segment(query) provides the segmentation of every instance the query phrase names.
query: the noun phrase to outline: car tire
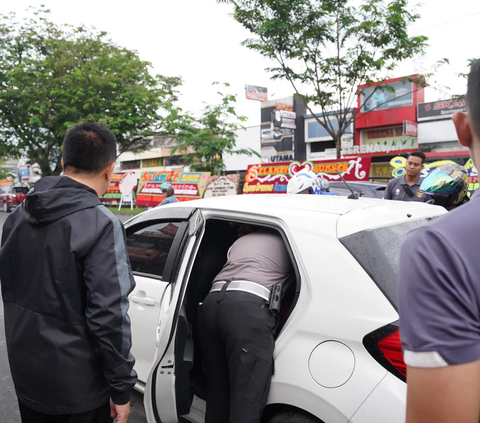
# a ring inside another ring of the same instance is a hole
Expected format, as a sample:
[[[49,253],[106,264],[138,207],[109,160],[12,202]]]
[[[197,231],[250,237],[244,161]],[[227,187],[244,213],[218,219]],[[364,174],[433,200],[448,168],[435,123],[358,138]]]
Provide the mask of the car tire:
[[[276,413],[268,419],[267,423],[322,423],[322,421],[308,414],[297,411],[281,411]]]

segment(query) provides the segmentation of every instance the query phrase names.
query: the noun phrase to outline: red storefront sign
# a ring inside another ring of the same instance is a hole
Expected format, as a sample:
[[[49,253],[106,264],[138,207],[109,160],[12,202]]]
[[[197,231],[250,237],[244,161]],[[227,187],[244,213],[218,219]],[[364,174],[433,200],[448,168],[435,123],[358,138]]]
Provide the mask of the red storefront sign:
[[[243,192],[245,194],[273,193],[271,194],[286,193],[288,182],[294,175],[303,170],[310,170],[317,174],[317,176],[331,181],[337,181],[342,180],[338,172],[348,181],[368,181],[371,162],[371,157],[357,157],[349,159],[342,159],[334,161],[306,161],[302,163],[298,162],[290,162],[250,165],[247,170]]]

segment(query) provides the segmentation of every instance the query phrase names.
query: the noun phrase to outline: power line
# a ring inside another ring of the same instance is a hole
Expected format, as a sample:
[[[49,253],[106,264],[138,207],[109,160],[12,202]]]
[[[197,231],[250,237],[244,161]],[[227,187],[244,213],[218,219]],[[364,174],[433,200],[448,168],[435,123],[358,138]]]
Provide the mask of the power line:
[[[425,32],[430,31],[430,30],[445,26],[446,25],[471,17],[475,16],[480,14],[480,11],[479,11],[472,14],[467,15],[453,20],[445,22],[429,28],[418,31],[412,34],[413,35],[420,34],[418,33]]]

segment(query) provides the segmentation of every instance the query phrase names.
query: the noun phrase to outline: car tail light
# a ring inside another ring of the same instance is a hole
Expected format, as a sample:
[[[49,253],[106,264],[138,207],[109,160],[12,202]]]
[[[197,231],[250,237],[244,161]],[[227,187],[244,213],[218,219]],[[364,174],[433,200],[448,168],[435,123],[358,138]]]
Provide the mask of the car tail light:
[[[401,344],[399,328],[397,322],[383,327],[365,336],[363,343],[365,347],[377,362],[393,374],[403,381],[406,381],[406,365],[403,360],[402,346]]]

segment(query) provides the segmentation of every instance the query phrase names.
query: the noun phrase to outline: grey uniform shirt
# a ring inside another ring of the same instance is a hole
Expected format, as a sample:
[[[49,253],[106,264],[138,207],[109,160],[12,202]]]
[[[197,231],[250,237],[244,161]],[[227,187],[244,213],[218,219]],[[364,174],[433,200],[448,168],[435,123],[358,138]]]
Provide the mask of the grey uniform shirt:
[[[420,186],[424,179],[420,177],[413,186],[409,186],[414,195],[410,197],[405,190],[404,185],[408,185],[404,175],[400,177],[396,178],[389,181],[385,190],[384,199],[401,201],[412,202],[428,202],[431,198],[429,195],[425,194],[419,190]]]
[[[480,242],[480,196],[475,196],[471,201],[409,234],[401,252],[399,274],[400,304],[400,330],[406,364],[415,367],[426,368],[468,363],[480,359],[480,262],[479,258]]]
[[[280,235],[276,231],[261,230],[241,237],[230,248],[228,260],[220,273],[216,276],[215,281],[223,281],[230,282],[236,280],[241,280],[255,282],[269,289],[274,285],[286,282],[292,273],[292,264],[285,243]]]

